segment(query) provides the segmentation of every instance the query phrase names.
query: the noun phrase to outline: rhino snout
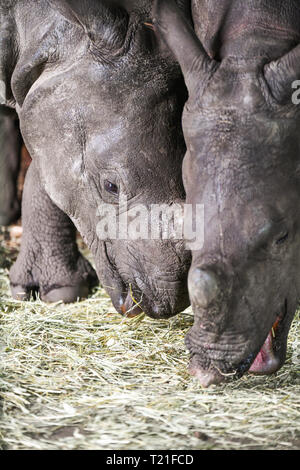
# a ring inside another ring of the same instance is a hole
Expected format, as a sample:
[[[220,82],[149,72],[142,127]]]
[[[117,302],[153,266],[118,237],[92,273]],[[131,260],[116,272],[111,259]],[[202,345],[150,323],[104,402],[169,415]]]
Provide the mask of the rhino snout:
[[[198,379],[198,380],[203,388],[207,388],[211,386],[212,385],[217,385],[225,381],[225,376],[222,375],[217,369],[213,368],[206,370],[198,366],[193,364],[192,360],[191,363],[189,367],[189,371],[191,375]]]

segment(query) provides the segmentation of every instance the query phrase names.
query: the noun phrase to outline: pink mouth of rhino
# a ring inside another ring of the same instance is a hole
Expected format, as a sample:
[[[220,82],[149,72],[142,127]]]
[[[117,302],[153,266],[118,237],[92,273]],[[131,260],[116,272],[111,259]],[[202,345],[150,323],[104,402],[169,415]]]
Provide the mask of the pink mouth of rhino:
[[[277,317],[264,343],[252,364],[249,370],[250,374],[261,375],[269,375],[274,373],[280,368],[281,364],[281,359],[276,353],[276,338],[280,335],[281,327],[286,315],[287,306],[285,304],[285,311],[278,316]]]

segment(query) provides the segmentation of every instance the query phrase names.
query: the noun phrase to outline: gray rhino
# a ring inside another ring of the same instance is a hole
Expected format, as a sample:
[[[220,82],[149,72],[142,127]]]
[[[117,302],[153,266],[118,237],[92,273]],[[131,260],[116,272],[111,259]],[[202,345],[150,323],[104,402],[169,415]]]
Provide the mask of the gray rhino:
[[[203,204],[205,213],[205,238],[203,247],[192,252],[193,260],[189,275],[189,292],[195,316],[194,325],[187,335],[186,344],[191,354],[190,371],[206,386],[224,381],[226,377],[239,377],[247,371],[257,374],[270,374],[276,372],[285,362],[288,332],[297,307],[300,294],[300,112],[296,80],[300,78],[300,2],[292,0],[191,0],[192,14],[195,28],[190,27],[173,0],[156,0],[153,14],[155,28],[174,54],[181,66],[189,92],[183,115],[183,126],[187,149],[183,171],[188,203]]]
[[[21,252],[10,273],[12,293],[17,298],[25,299],[33,292],[38,291],[42,300],[70,302],[88,295],[89,289],[97,283],[96,273],[79,252],[75,240],[75,225],[88,245],[94,257],[99,279],[111,297],[117,311],[133,315],[142,312],[156,318],[172,316],[188,306],[187,275],[191,259],[181,240],[142,240],[102,239],[96,234],[100,207],[108,204],[121,214],[120,195],[126,197],[128,210],[141,203],[148,207],[152,204],[183,204],[185,196],[182,180],[182,162],[185,150],[180,120],[186,92],[180,69],[174,59],[162,55],[150,29],[145,25],[151,17],[152,1],[143,1],[133,6],[95,0],[0,0],[0,76],[2,103],[16,109],[25,143],[33,160],[26,178],[22,207],[23,233]]]

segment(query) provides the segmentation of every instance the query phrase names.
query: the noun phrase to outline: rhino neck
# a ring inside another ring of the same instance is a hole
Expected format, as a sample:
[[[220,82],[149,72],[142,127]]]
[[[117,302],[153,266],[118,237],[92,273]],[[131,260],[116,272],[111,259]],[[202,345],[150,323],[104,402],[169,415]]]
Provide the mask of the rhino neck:
[[[249,58],[254,57],[266,57],[266,59],[274,59],[288,51],[300,41],[300,6],[298,0],[254,0],[250,2],[243,0],[192,0],[192,10],[196,33],[202,42],[210,56],[220,60],[230,56]]]

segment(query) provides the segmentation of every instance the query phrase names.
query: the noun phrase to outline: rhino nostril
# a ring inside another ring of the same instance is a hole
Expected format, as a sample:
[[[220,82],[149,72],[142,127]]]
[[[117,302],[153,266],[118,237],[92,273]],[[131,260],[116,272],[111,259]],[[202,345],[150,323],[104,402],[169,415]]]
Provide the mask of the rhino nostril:
[[[189,275],[189,290],[191,302],[202,308],[208,308],[213,302],[217,297],[219,293],[219,285],[218,280],[215,274],[207,270],[203,270],[199,268],[191,268]]]

